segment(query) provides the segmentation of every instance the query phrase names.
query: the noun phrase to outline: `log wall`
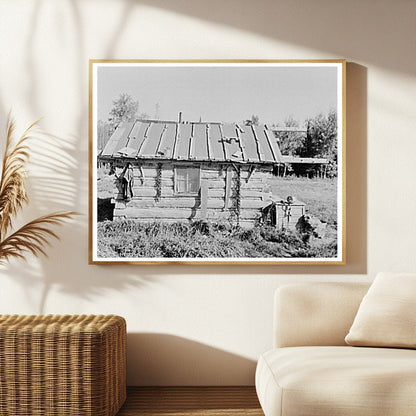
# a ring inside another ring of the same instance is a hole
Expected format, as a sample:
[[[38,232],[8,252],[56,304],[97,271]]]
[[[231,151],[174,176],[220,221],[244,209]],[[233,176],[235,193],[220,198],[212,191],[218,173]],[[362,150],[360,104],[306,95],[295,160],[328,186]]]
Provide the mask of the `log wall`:
[[[120,186],[115,188],[113,201],[115,205],[114,218],[130,218],[142,221],[160,221],[171,222],[203,219],[216,221],[225,220],[248,227],[253,225],[261,217],[261,209],[267,202],[272,174],[272,167],[258,167],[250,173],[250,166],[236,166],[221,164],[204,164],[200,165],[189,163],[171,163],[141,162],[140,166],[134,165],[134,177],[133,198],[124,201]],[[198,195],[181,195],[175,193],[174,174],[175,167],[185,167],[183,166],[196,167],[200,166],[200,173],[201,189]],[[227,188],[227,172],[231,179]]]

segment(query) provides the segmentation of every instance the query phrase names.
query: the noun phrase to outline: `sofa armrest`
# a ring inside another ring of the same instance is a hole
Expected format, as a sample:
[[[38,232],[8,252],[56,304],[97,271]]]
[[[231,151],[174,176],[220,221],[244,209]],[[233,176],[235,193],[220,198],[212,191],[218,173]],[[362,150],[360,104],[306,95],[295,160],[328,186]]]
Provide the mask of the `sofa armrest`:
[[[362,299],[371,284],[365,283],[303,283],[284,286],[276,290],[274,304],[274,347],[309,346],[323,346],[327,345],[338,346],[346,345],[344,339],[350,328]]]

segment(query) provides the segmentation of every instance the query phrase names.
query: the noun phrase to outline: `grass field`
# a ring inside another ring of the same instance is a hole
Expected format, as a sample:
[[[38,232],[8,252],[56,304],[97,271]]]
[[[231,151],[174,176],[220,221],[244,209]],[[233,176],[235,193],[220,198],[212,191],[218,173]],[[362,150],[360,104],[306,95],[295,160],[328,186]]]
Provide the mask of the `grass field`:
[[[163,223],[141,223],[130,220],[119,220],[114,222],[105,221],[98,224],[97,237],[97,248],[99,257],[110,258],[126,257],[135,258],[147,257],[182,258],[247,258],[332,257],[336,256],[337,244],[333,239],[314,240],[309,244],[305,244],[297,233],[268,226],[257,226],[248,230],[225,223],[209,223],[202,221],[169,224]]]
[[[326,232],[322,239],[313,239],[306,245],[296,231],[281,230],[265,225],[255,225],[250,231],[228,223],[209,223],[202,221],[169,224],[159,223],[141,223],[130,220],[110,221],[112,214],[104,211],[112,208],[108,203],[112,194],[113,183],[111,178],[103,174],[98,181],[98,190],[99,220],[97,227],[97,253],[99,257],[108,258],[128,257],[133,258],[149,257],[180,258],[228,258],[232,257],[241,258],[308,258],[312,257],[329,258],[336,256],[337,251],[336,232],[337,227],[336,180],[330,180],[299,178],[274,178],[271,186],[273,194],[283,199],[290,195],[305,203],[309,213],[327,223]]]
[[[273,194],[278,195],[283,199],[290,195],[304,202],[309,213],[332,226],[336,226],[337,222],[337,183],[336,179],[314,179],[290,177],[284,178],[275,177],[272,183],[272,190]]]

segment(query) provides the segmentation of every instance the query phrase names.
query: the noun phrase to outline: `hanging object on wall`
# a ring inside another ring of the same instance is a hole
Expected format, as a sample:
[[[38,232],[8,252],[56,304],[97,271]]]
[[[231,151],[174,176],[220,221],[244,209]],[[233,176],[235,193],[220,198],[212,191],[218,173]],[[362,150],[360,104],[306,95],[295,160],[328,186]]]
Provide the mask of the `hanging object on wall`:
[[[161,263],[202,264],[343,264],[345,260],[345,150],[345,60],[249,61],[112,61],[90,60],[90,262],[94,264],[128,263],[147,264]],[[131,171],[133,186],[128,198],[119,177],[127,165]]]

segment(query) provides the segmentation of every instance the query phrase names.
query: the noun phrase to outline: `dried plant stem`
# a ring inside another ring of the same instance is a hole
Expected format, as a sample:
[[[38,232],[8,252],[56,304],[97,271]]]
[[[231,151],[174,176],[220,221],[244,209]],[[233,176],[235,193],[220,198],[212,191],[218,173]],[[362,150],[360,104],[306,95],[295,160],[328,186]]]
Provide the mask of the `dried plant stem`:
[[[52,237],[59,239],[58,235],[48,227],[61,224],[64,220],[68,219],[77,214],[76,212],[58,212],[43,216],[29,222],[0,242],[0,264],[5,262],[11,257],[24,258],[24,252],[30,252],[35,255],[44,254],[46,257],[45,246],[50,245],[49,238]]]
[[[9,115],[7,126],[6,145],[2,163],[2,169],[0,181],[0,264],[4,263],[12,257],[23,258],[25,253],[29,252],[35,255],[42,254],[46,256],[45,247],[50,244],[49,239],[53,237],[59,239],[58,235],[49,227],[59,225],[66,220],[71,218],[78,213],[70,211],[54,213],[40,217],[31,221],[6,237],[7,233],[12,227],[12,220],[28,201],[25,185],[25,180],[27,176],[26,165],[29,159],[29,148],[26,143],[31,137],[31,133],[37,121],[31,124],[13,146],[13,138],[15,126]]]

